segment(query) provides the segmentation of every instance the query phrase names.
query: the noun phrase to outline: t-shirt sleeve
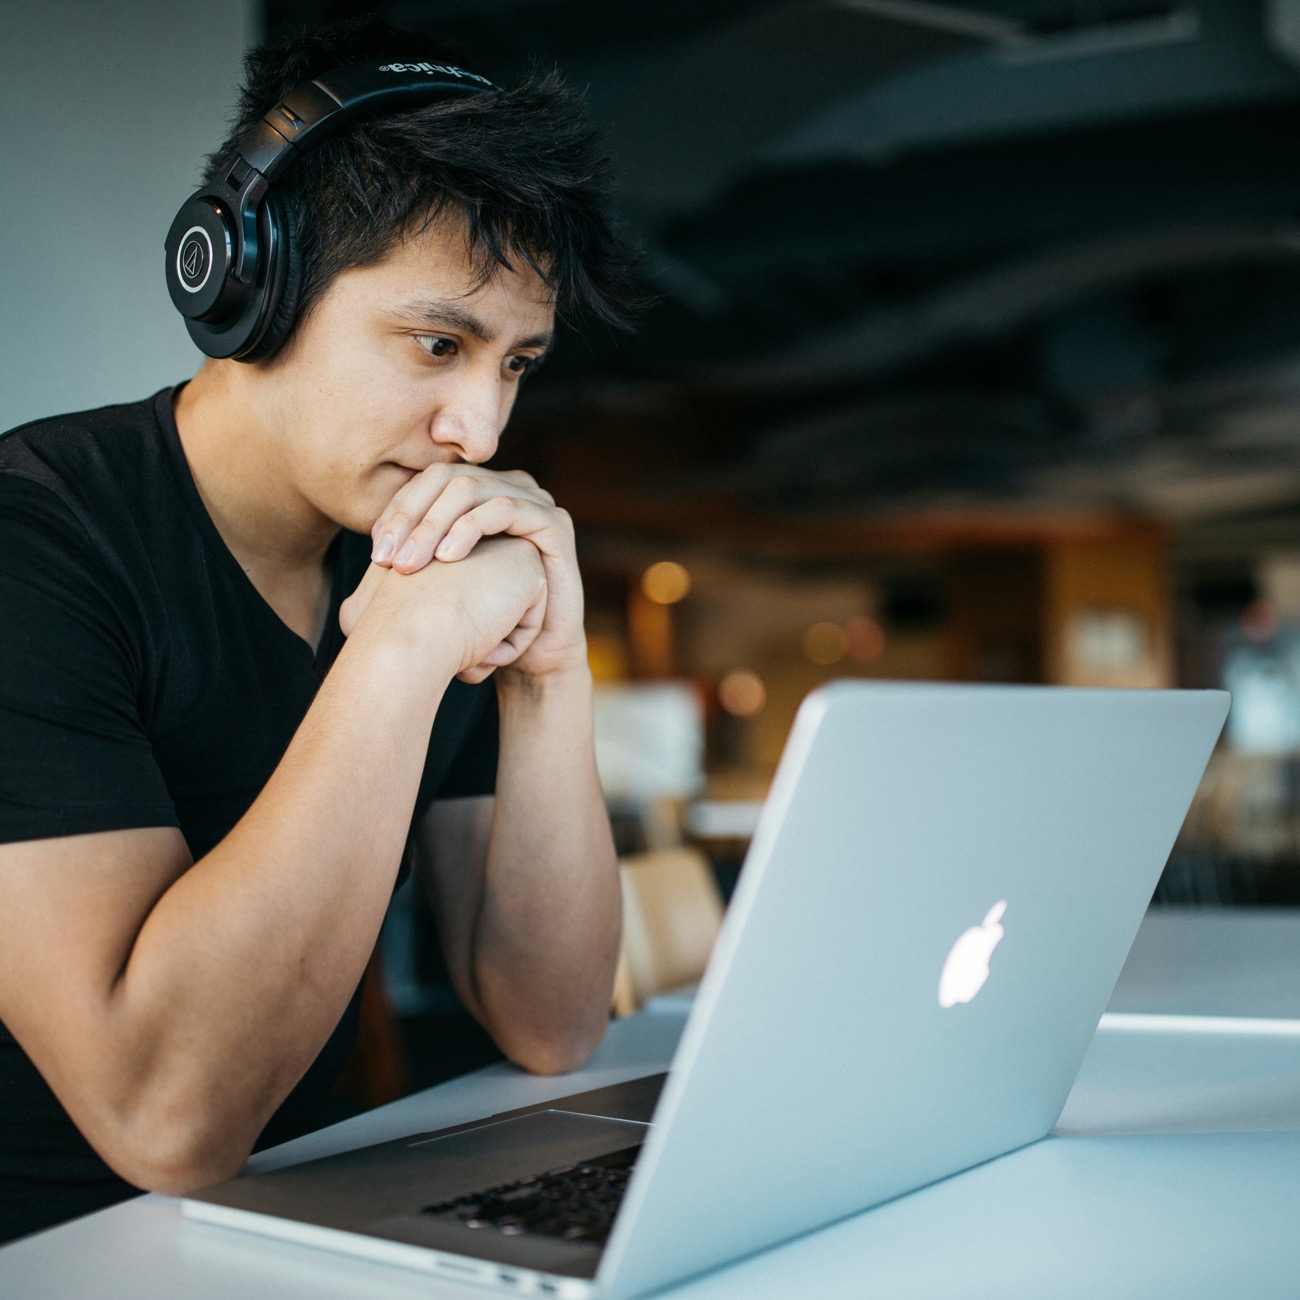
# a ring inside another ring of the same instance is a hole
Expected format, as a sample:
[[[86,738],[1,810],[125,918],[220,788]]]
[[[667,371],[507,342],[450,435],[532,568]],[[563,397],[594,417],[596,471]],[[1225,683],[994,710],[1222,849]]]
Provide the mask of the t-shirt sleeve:
[[[140,705],[143,669],[139,639],[132,637],[120,583],[74,513],[54,489],[12,472],[0,472],[0,843],[135,827],[180,825],[144,727]]]

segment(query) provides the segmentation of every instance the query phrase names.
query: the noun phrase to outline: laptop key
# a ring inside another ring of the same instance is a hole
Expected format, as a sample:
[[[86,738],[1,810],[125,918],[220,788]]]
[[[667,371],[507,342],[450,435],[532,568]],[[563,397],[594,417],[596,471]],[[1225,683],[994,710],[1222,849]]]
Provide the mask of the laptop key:
[[[453,1216],[465,1227],[515,1236],[527,1233],[601,1245],[606,1240],[640,1148],[631,1147],[611,1154],[426,1206],[423,1214]]]

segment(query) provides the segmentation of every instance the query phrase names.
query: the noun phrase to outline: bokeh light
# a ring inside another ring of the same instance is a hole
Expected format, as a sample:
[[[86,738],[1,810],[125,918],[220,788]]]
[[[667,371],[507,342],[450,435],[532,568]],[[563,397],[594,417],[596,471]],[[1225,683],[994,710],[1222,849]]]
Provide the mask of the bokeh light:
[[[766,704],[767,692],[762,679],[752,670],[742,668],[733,670],[724,676],[718,686],[719,703],[726,712],[734,716],[744,718],[753,716],[761,711]]]
[[[641,587],[645,596],[655,604],[668,605],[677,603],[689,593],[691,586],[691,578],[687,568],[673,561],[662,561],[651,565],[642,576]]]
[[[1275,608],[1266,600],[1256,600],[1243,611],[1241,617],[1241,629],[1246,638],[1252,642],[1261,643],[1269,641],[1278,631],[1278,620]]]
[[[803,647],[805,655],[814,663],[825,666],[838,662],[844,655],[848,647],[848,638],[844,629],[836,623],[828,622],[819,622],[809,627],[803,636]]]
[[[847,650],[850,657],[859,662],[867,662],[878,657],[884,650],[885,638],[883,628],[877,620],[868,616],[858,616],[849,620],[845,627]]]

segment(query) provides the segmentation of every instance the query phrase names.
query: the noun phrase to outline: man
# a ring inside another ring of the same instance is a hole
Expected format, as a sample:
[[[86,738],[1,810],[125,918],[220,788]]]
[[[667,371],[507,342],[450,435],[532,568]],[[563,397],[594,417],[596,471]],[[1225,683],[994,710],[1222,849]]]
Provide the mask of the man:
[[[594,766],[581,594],[570,519],[527,474],[487,470],[523,379],[550,347],[557,312],[617,318],[625,261],[606,209],[606,173],[573,95],[552,77],[366,118],[300,159],[275,187],[302,262],[277,349],[261,360],[209,359],[190,382],[146,401],[27,425],[0,442],[0,1241],[121,1199],[138,1187],[177,1193],[235,1175],[253,1148],[306,1130],[348,1047],[355,996],[410,840],[427,880],[455,990],[512,1061],[540,1073],[576,1068],[599,1042],[607,1017],[619,932],[618,872]],[[438,58],[418,40],[367,19],[250,56],[238,125],[209,168],[222,169],[254,123],[296,84],[343,65]]]

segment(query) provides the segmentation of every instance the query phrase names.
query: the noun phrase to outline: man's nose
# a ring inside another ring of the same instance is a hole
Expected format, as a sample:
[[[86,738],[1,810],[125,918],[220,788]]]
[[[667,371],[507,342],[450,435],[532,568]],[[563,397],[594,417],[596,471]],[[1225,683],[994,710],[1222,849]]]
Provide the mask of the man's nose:
[[[476,464],[489,460],[496,451],[500,430],[501,401],[499,385],[465,384],[449,395],[432,417],[431,434],[436,443],[451,450],[462,460]]]

